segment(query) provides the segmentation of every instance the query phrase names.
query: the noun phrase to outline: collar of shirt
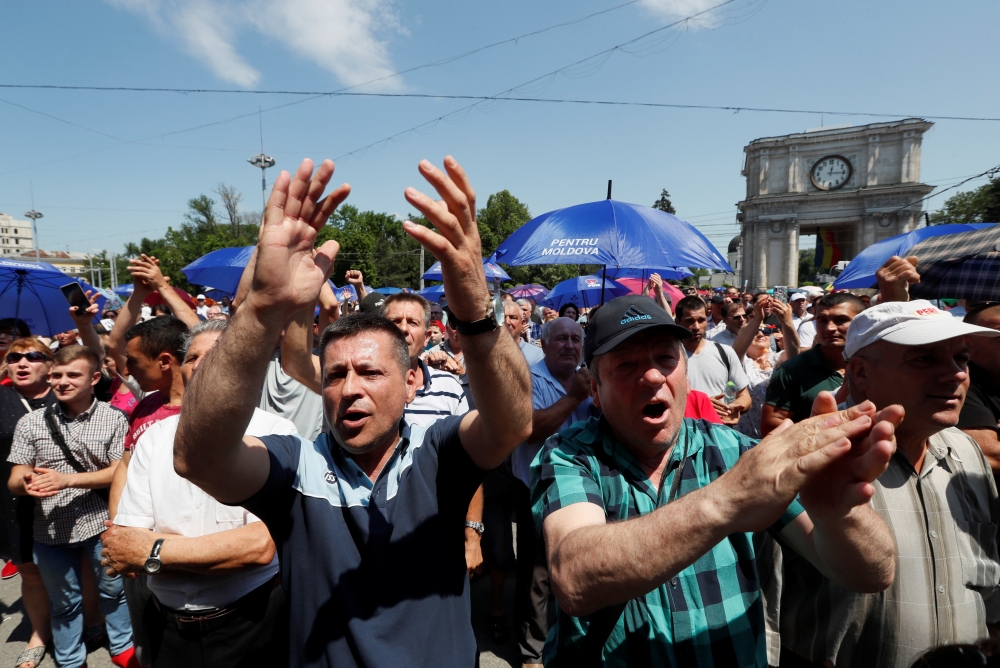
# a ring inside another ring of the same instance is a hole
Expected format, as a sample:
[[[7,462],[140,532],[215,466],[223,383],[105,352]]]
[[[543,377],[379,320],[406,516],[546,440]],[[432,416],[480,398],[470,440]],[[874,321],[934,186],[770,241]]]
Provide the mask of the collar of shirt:
[[[549,385],[558,393],[560,397],[565,395],[566,391],[561,382],[552,375],[547,366],[544,358],[530,367],[530,371],[532,375],[537,377]],[[522,344],[525,345],[532,345],[530,344]]]
[[[87,419],[91,416],[92,412],[97,404],[97,399],[94,397],[89,407],[85,410],[81,412],[74,418],[69,418],[64,410],[62,402],[56,402],[54,409],[55,414],[63,420],[67,422],[72,422],[80,420]]]
[[[418,359],[419,365],[423,373],[424,381],[423,386],[417,390],[417,395],[422,395],[429,391],[432,383],[430,369],[423,359]]]
[[[373,480],[361,469],[350,454],[328,433],[324,433],[320,438],[326,438],[330,444],[330,451],[338,473],[339,482],[347,498],[355,497],[362,505],[367,506],[377,483],[387,477],[388,488],[387,498],[394,498],[398,485],[398,474],[412,462],[412,453],[409,449],[413,427],[401,419],[400,424],[400,438],[394,447],[393,453]]]

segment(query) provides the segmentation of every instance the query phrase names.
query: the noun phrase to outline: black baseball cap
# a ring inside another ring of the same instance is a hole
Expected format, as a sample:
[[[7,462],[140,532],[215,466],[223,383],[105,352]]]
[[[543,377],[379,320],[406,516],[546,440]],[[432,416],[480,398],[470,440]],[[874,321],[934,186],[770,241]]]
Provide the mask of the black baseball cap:
[[[711,303],[716,304],[720,303],[724,303],[725,299],[724,295],[719,294],[715,294],[711,299]]]
[[[380,311],[385,299],[385,295],[375,292],[371,292],[360,302],[360,310],[364,313],[376,313]]]
[[[589,319],[584,347],[584,358],[587,365],[591,364],[593,357],[609,352],[632,336],[651,327],[663,327],[667,333],[681,339],[691,338],[692,334],[688,329],[677,324],[670,314],[649,297],[638,295],[627,295],[613,299],[602,306]]]

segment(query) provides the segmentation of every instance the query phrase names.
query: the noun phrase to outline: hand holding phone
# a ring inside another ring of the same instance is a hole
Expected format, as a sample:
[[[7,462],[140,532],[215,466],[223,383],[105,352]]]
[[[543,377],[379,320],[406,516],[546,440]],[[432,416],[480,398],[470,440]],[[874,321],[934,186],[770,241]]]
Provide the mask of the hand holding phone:
[[[81,286],[78,282],[72,282],[60,287],[60,289],[71,306],[76,306],[78,310],[77,313],[81,313],[90,307],[91,303],[84,292]]]

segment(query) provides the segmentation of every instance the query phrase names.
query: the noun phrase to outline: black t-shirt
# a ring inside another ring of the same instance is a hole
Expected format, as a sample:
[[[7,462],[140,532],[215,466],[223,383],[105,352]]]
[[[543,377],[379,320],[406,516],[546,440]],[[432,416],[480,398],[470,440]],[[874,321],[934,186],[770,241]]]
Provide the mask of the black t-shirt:
[[[32,411],[55,404],[56,400],[54,393],[50,391],[42,397],[37,399],[30,399],[24,398],[17,391],[5,386],[0,386],[0,454],[5,464],[10,453],[14,431],[18,421],[30,411],[24,405],[25,401]]]
[[[967,396],[961,412],[958,427],[962,429],[993,429],[1000,434],[1000,386],[990,373],[980,366],[969,363],[970,384]]]

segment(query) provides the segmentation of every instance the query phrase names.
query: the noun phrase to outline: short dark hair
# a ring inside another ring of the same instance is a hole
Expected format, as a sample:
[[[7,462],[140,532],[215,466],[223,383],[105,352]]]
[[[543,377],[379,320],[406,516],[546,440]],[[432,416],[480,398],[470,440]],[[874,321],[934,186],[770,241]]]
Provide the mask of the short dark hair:
[[[359,312],[342,317],[335,321],[326,328],[319,339],[319,353],[321,368],[325,367],[325,353],[330,343],[336,340],[355,337],[369,333],[382,333],[389,336],[393,347],[392,353],[404,374],[410,367],[409,349],[405,337],[395,325],[383,316],[370,313]]]
[[[983,313],[1000,307],[1000,302],[990,301],[989,301],[967,306],[967,313],[962,320],[966,323],[976,325]]]
[[[412,303],[421,307],[423,313],[425,329],[429,326],[431,318],[431,311],[430,302],[420,295],[413,293],[400,292],[386,297],[381,306],[380,314],[385,317],[390,306],[396,303]]]
[[[140,339],[138,346],[140,352],[150,359],[154,359],[164,352],[169,353],[180,363],[184,358],[185,341],[188,334],[188,328],[182,321],[172,316],[164,316],[142,322],[135,325],[126,332],[125,338],[126,342],[136,338]]]
[[[689,311],[703,310],[707,312],[707,305],[700,297],[690,296],[678,301],[674,308],[675,314],[675,319],[679,321],[685,317]]]
[[[815,305],[816,310],[835,307],[844,304],[849,304],[854,311],[855,315],[863,311],[867,308],[860,298],[852,294],[844,292],[825,294]]]
[[[79,359],[86,359],[90,365],[92,372],[99,372],[102,366],[102,361],[97,353],[88,347],[80,345],[70,345],[59,349],[54,355],[53,359],[54,365],[59,366],[68,364]]]
[[[738,301],[733,301],[735,302],[730,302],[723,305],[723,317],[732,317],[731,315],[732,311],[738,308],[745,311],[743,304]]]
[[[19,338],[31,337],[30,329],[25,321],[17,318],[2,318],[0,321],[0,331],[16,330]]]
[[[560,307],[558,313],[560,317],[564,317],[565,310],[571,307],[575,309],[579,315],[580,309],[576,304],[571,302],[567,302]]]
[[[151,312],[155,317],[172,316],[173,314],[172,309],[168,305],[164,303],[159,303],[152,306]]]

